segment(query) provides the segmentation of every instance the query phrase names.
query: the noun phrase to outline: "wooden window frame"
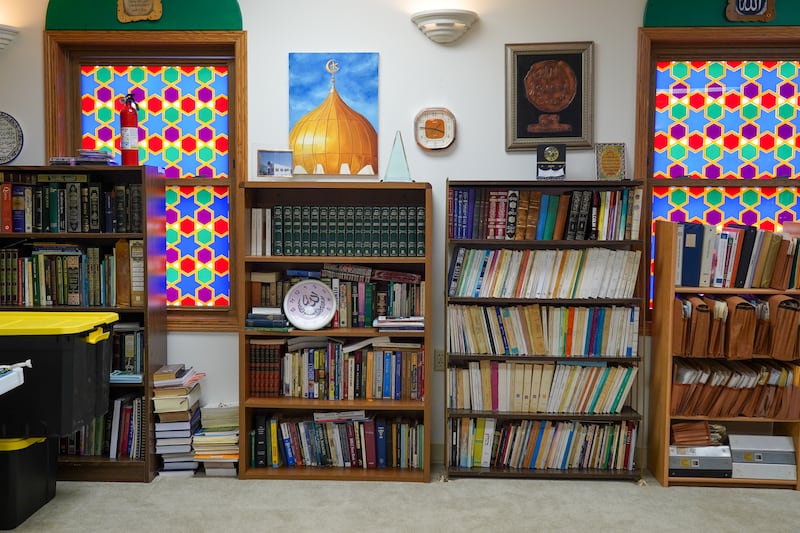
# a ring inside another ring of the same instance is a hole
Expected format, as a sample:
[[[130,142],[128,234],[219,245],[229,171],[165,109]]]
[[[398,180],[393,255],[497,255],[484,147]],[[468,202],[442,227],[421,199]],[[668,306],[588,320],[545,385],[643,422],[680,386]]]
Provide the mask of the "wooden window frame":
[[[166,185],[196,186],[229,186],[230,306],[224,309],[196,307],[191,308],[169,307],[167,315],[167,331],[238,331],[242,319],[239,302],[241,294],[235,279],[236,266],[243,259],[236,218],[240,194],[238,184],[246,179],[247,166],[247,102],[246,33],[242,31],[44,31],[45,140],[45,157],[75,153],[81,142],[79,74],[80,63],[92,58],[129,64],[151,63],[170,64],[200,60],[226,62],[229,66],[229,149],[230,166],[228,179],[167,179]]]
[[[652,178],[653,171],[655,104],[655,82],[656,62],[665,60],[718,59],[736,60],[751,59],[765,60],[774,59],[800,60],[800,33],[796,27],[771,27],[738,26],[734,27],[666,27],[638,28],[637,91],[634,161],[634,176],[645,179],[645,200],[643,204],[642,220],[650,221],[645,239],[645,259],[642,263],[641,278],[646,297],[650,299],[649,282],[651,249],[649,231],[652,226],[652,210],[651,201],[654,186],[664,186],[668,180],[656,180]],[[651,310],[646,308],[647,319],[641,334],[650,335]]]

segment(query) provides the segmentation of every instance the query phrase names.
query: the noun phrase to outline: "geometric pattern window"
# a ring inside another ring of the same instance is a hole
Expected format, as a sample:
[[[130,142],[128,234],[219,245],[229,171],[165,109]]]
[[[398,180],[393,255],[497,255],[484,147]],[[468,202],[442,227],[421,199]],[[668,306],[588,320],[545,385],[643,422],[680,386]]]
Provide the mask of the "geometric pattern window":
[[[702,222],[718,226],[731,222],[747,224],[770,230],[780,230],[783,221],[799,219],[800,207],[794,189],[770,187],[768,181],[774,178],[796,178],[800,171],[800,62],[771,60],[715,61],[661,61],[656,64],[652,207],[652,221],[660,220]],[[679,178],[718,180],[748,180],[746,188],[686,187],[669,187],[668,180]],[[652,296],[652,261],[651,257],[651,292]],[[651,239],[651,251],[656,247]]]
[[[102,149],[114,153],[116,162],[120,162],[119,110],[121,97],[131,92],[139,106],[139,163],[163,168],[166,179],[207,178],[211,180],[229,178],[229,118],[228,107],[229,79],[227,66],[194,66],[132,66],[86,65],[81,67],[80,84],[82,117],[81,122],[81,148]],[[226,307],[230,305],[229,190],[227,186],[167,187],[167,304],[174,307]]]

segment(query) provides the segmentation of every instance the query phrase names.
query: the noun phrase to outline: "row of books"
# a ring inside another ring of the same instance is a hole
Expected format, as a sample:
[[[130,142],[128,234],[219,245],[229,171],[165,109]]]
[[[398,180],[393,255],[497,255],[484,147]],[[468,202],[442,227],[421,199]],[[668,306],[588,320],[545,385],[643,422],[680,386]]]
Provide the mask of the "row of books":
[[[537,298],[631,298],[635,289],[641,256],[641,250],[612,250],[604,248],[541,250],[477,249],[458,247],[453,254],[448,277],[448,292],[450,297]]]
[[[113,247],[83,246],[75,244],[34,242],[32,246],[8,248],[0,250],[0,305],[33,306],[144,306],[144,271],[144,244],[142,239],[120,239]]]
[[[726,296],[681,294],[676,295],[673,306],[673,353],[680,356],[737,359],[749,359],[755,357],[764,357],[782,360],[792,360],[800,358],[800,300],[788,295],[778,294],[765,297],[730,295]]]
[[[638,334],[640,310],[637,306],[614,306],[547,306],[536,304],[508,306],[489,306],[450,304],[447,309],[448,331],[447,345],[449,353],[504,355],[510,356],[539,355],[574,357],[638,357]]]
[[[730,361],[706,359],[687,359],[675,358],[673,368],[673,379],[670,409],[673,415],[693,415],[715,417],[766,417],[778,419],[800,419],[800,364],[780,361],[758,359],[743,361]]]
[[[142,460],[147,452],[147,445],[145,435],[146,413],[144,403],[145,399],[137,393],[129,393],[114,398],[110,413],[111,420],[109,438],[109,455],[110,459],[125,458]]]
[[[83,426],[73,433],[59,438],[59,455],[65,455],[96,456],[107,456],[109,452],[109,442],[111,417],[107,414],[93,418],[90,423]]]
[[[325,346],[303,348],[287,351],[284,345],[269,339],[251,339],[249,345],[250,394],[257,397],[293,397],[336,400],[370,399],[419,400],[424,397],[424,348],[418,343],[393,343],[392,347],[376,345],[368,349],[361,349],[345,352],[340,342],[327,341]]]
[[[576,469],[633,470],[637,427],[634,421],[623,421],[616,423],[590,423],[574,421],[523,420],[502,422],[492,418],[450,418],[451,447],[448,460],[450,466],[463,468],[532,469],[571,470]]]
[[[477,411],[594,414],[620,413],[627,400],[638,371],[638,366],[627,365],[548,363],[514,363],[483,360],[469,362],[467,367],[453,367],[448,369],[448,405],[453,408]]]
[[[418,420],[374,418],[366,416],[363,411],[350,413],[315,413],[312,419],[284,419],[257,413],[254,418],[254,430],[251,434],[251,467],[278,467],[323,466],[372,469],[377,468],[421,468],[425,464],[424,449],[424,424]]]
[[[278,327],[279,324],[258,321],[261,315],[279,314],[286,294],[293,285],[306,278],[317,278],[331,287],[335,303],[335,314],[330,324],[330,328],[359,327],[370,327],[375,319],[381,316],[422,316],[425,311],[425,295],[426,283],[418,274],[380,270],[374,272],[382,278],[396,278],[394,279],[375,279],[371,281],[350,281],[335,277],[326,277],[319,271],[290,269],[285,272],[253,272],[249,273],[251,298],[250,316],[246,317],[248,327]]]
[[[265,208],[254,207],[249,210],[250,226],[250,255],[283,256],[413,257],[425,255],[426,212],[423,206],[360,206],[279,205]]]
[[[772,231],[741,224],[727,224],[720,229],[712,225],[692,222],[677,222],[676,274],[675,281],[676,286],[705,287],[768,288],[780,290],[800,288],[800,275],[798,263],[800,227],[797,223],[785,222],[783,232]]]
[[[87,175],[73,175],[44,174],[38,175],[37,184],[0,183],[0,233],[87,233],[94,232],[115,233],[142,232],[142,185],[137,183],[104,185],[100,183],[86,183]]]
[[[504,189],[466,188],[453,187],[448,189],[448,238],[453,239],[553,240],[593,240],[608,241],[638,239],[643,193],[642,187],[604,190],[576,190],[559,194],[554,194],[528,189]]]

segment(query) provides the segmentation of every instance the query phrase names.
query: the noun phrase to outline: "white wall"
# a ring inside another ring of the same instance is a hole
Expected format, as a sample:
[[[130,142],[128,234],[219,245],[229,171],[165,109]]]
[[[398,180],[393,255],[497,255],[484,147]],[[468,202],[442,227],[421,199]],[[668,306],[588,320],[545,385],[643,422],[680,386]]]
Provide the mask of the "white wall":
[[[526,0],[360,0],[266,2],[262,0],[239,0],[248,37],[249,139],[251,146],[285,148],[288,140],[288,52],[363,51],[380,53],[379,173],[383,175],[396,131],[401,130],[411,173],[419,181],[432,182],[435,207],[433,305],[443,310],[445,180],[529,179],[534,175],[535,152],[505,152],[505,43],[594,41],[594,102],[595,142],[624,142],[628,151],[628,173],[632,172],[634,137],[636,33],[642,21],[646,0],[568,0],[533,2]],[[0,55],[0,109],[17,117],[24,131],[25,146],[16,164],[44,164],[42,35],[47,0],[0,0],[0,23],[22,28],[15,42]],[[238,398],[236,334],[169,334],[169,361],[186,361],[207,372],[203,397],[209,402],[229,401]],[[437,45],[423,36],[409,18],[412,12],[440,7],[469,9],[478,12],[481,18],[466,36],[452,45]],[[453,110],[457,120],[457,140],[451,148],[441,153],[422,152],[413,141],[412,120],[420,108],[439,105]],[[567,169],[569,179],[593,179],[595,172],[592,150],[569,151]],[[435,421],[431,440],[443,444],[443,373],[436,373],[430,390]],[[433,313],[434,347],[443,347],[443,313]]]

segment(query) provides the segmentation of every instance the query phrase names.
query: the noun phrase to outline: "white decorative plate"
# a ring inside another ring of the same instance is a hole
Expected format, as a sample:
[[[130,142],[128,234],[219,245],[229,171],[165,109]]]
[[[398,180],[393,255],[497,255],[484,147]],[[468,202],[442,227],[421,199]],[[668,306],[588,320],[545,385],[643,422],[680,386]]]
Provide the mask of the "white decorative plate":
[[[318,280],[304,280],[292,286],[287,293],[283,303],[284,311],[290,323],[300,330],[317,330],[326,326],[334,316],[336,309],[336,305],[334,295],[330,287]]]
[[[4,112],[0,112],[0,164],[5,164],[11,162],[20,154],[23,144],[23,133],[19,123],[14,117],[9,114]]]

